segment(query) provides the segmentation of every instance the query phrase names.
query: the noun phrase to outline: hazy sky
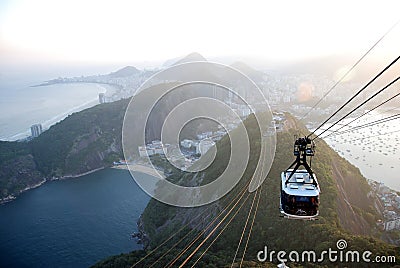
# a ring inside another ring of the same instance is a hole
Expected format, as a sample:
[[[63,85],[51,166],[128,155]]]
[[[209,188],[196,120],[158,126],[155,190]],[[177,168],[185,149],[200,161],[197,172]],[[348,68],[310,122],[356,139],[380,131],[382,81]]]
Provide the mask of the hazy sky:
[[[224,56],[246,56],[264,59],[284,60],[354,53],[358,55],[364,52],[386,31],[399,19],[400,1],[396,0],[356,1],[345,0],[341,1],[220,1],[178,1],[174,0],[162,1],[95,1],[55,0],[15,1],[1,0],[0,5],[0,61],[16,63],[38,61],[95,62],[120,62],[161,61],[196,51],[207,57]],[[392,56],[398,54],[400,46],[400,26],[399,24],[374,52],[374,56]]]

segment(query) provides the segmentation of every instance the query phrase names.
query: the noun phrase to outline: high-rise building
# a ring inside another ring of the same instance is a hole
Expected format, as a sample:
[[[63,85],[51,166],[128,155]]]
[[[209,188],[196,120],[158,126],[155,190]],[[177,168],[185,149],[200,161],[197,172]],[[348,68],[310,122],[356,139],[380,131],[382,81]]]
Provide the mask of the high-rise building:
[[[99,103],[101,104],[106,102],[105,94],[103,93],[99,93]]]
[[[40,124],[34,124],[36,125],[32,125],[31,128],[31,134],[33,138],[34,136],[34,138],[39,136],[43,131],[42,129],[42,125]]]

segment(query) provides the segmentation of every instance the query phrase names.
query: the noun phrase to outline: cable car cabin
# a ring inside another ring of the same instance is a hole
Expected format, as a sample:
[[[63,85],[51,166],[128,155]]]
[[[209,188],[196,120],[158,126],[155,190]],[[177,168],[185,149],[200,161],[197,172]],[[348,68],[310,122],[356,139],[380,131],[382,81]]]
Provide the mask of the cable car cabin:
[[[280,207],[280,211],[284,217],[294,219],[301,219],[310,220],[316,218],[319,213],[318,207],[320,190],[318,182],[314,173],[311,177],[307,170],[296,170],[287,182],[287,180],[294,169],[289,169],[281,173],[281,186]]]

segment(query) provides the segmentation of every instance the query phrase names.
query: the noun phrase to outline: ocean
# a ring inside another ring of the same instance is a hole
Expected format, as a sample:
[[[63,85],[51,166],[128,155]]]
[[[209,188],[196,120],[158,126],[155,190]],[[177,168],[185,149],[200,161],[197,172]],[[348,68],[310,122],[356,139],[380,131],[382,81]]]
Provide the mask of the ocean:
[[[55,84],[46,86],[34,87],[25,84],[23,85],[8,87],[2,86],[0,89],[1,96],[0,101],[0,140],[16,140],[25,138],[30,136],[30,126],[34,124],[41,123],[44,129],[48,128],[52,125],[65,118],[70,114],[98,104],[98,94],[107,92],[107,95],[112,94],[115,90],[112,86],[99,84],[87,83],[73,83],[69,84]]]
[[[0,205],[0,267],[87,267],[109,256],[142,248],[130,235],[137,230],[137,221],[150,199],[134,181],[127,170],[105,169],[78,178],[49,182],[35,189],[25,192],[12,202]],[[30,125],[41,123],[45,130],[70,114],[98,104],[98,94],[106,92],[109,97],[117,90],[109,85],[86,83],[56,84],[47,86],[33,87],[46,79],[31,76],[22,78],[18,75],[11,78],[0,74],[0,140],[17,140],[30,136]],[[137,176],[149,176],[138,172]]]
[[[137,231],[137,221],[150,199],[134,181],[128,170],[110,169],[101,170],[78,178],[49,182],[35,189],[30,190],[22,194],[15,200],[0,206],[0,267],[87,267],[109,256],[132,251],[142,248],[130,237],[132,233]],[[150,176],[138,172],[137,176]]]

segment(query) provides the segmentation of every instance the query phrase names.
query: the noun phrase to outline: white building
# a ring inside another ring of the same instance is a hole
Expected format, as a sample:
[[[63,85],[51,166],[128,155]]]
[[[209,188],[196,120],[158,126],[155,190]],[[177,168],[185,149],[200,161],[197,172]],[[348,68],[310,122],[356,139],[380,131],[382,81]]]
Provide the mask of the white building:
[[[388,230],[399,229],[400,229],[400,218],[396,218],[398,219],[391,220],[384,223],[384,229],[388,231]]]
[[[164,146],[161,141],[157,140],[153,141],[151,142],[153,143],[148,144],[145,146],[139,146],[138,148],[139,152],[139,156],[142,157],[151,156],[157,154],[163,155],[167,151],[167,147]]]
[[[164,154],[164,148],[162,146],[158,146],[154,148],[154,153],[157,154]]]
[[[198,140],[202,140],[210,137],[214,134],[213,133],[212,131],[206,131],[208,132],[204,132],[200,134],[197,134],[197,138]]]
[[[182,147],[186,148],[190,148],[192,146],[193,142],[194,141],[187,139],[185,139],[181,141],[180,144]]]
[[[197,139],[200,140],[207,138],[207,135],[204,133],[200,133],[202,134],[197,134]]]
[[[154,148],[148,146],[146,147],[147,151],[147,155],[150,156],[154,155],[155,153],[155,152]]]
[[[42,129],[42,125],[40,124],[34,124],[36,125],[32,125],[31,128],[31,136],[34,137],[34,138],[39,136],[43,131]]]
[[[152,140],[152,145],[157,146],[162,146],[162,142],[159,140],[154,140],[153,142]]]

